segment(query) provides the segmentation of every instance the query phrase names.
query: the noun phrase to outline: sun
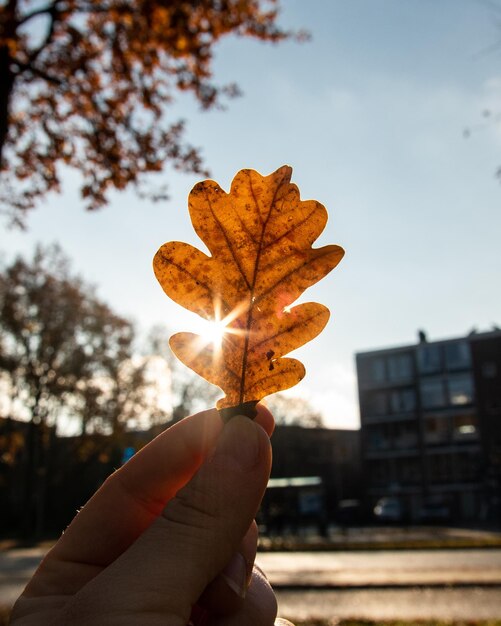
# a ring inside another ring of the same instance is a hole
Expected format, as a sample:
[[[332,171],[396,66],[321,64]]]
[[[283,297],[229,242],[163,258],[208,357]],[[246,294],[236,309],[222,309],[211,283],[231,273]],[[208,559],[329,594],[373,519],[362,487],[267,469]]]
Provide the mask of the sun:
[[[206,320],[201,320],[200,336],[208,343],[210,343],[217,349],[221,348],[224,336],[228,330],[224,320],[214,320],[210,321]]]
[[[229,331],[228,326],[228,320],[214,319],[216,320],[209,320],[196,316],[190,317],[188,327],[190,331],[199,336],[198,347],[202,350],[211,345],[215,354],[220,352],[225,334]]]
[[[196,315],[189,314],[189,330],[199,336],[198,348],[203,351],[207,346],[211,345],[213,349],[213,353],[215,357],[220,355],[225,336],[229,334],[234,335],[239,335],[243,333],[235,328],[233,323],[245,310],[246,303],[244,302],[240,305],[238,305],[228,314],[223,319],[220,305],[217,301],[214,306],[215,318],[211,320],[205,319]]]

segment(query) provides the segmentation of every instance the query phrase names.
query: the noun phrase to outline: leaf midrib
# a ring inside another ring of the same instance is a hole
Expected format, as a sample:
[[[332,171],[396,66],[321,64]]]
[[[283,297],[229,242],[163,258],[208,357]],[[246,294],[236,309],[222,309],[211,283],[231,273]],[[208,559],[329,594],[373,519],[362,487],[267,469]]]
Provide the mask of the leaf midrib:
[[[242,372],[239,396],[239,404],[242,404],[244,400],[246,376],[247,359],[249,350],[250,334],[253,318],[253,311],[255,304],[253,301],[255,289],[259,272],[259,266],[262,252],[264,247],[263,244],[267,226],[276,203],[276,198],[278,191],[281,187],[287,175],[285,174],[276,186],[266,219],[262,223],[261,234],[256,254],[253,276],[249,296],[249,306],[247,316],[247,321],[245,331],[245,336],[242,360]],[[250,174],[248,172],[249,185],[255,205],[259,215],[261,215],[259,209],[258,200],[255,194]]]

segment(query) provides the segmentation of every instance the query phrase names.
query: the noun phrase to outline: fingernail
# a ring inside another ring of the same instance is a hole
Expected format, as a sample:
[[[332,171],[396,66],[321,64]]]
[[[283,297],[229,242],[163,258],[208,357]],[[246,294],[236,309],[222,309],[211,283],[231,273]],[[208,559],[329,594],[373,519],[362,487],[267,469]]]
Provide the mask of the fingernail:
[[[247,569],[245,559],[240,553],[236,553],[226,567],[221,573],[222,578],[223,578],[228,586],[241,598],[245,598],[247,587]]]
[[[259,460],[260,452],[260,439],[259,426],[247,417],[238,416],[231,419],[224,427],[219,442],[217,453],[229,456],[245,471],[253,469]]]
[[[190,620],[187,626],[205,626],[208,622],[208,614],[206,610],[198,606],[199,605],[194,605],[192,611]]]
[[[268,578],[264,571],[255,563],[254,564],[253,569],[257,571],[262,578],[267,581],[268,581]]]

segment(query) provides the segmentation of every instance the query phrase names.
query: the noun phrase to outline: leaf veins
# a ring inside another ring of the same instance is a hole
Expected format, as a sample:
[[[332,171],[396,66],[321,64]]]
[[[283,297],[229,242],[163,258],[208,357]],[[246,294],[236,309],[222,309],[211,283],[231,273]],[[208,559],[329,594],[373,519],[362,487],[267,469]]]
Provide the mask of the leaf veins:
[[[283,356],[312,339],[321,332],[329,318],[329,310],[319,303],[306,303],[290,308],[291,304],[309,287],[321,279],[338,264],[345,252],[337,245],[311,248],[328,221],[325,207],[315,200],[301,201],[297,186],[290,183],[292,168],[284,166],[265,178],[254,170],[242,170],[235,176],[228,194],[215,182],[208,179],[196,185],[189,196],[189,210],[194,229],[207,246],[210,256],[183,242],[165,243],[156,253],[153,264],[156,276],[167,295],[184,307],[208,320],[217,321],[225,326],[220,344],[191,333],[182,332],[171,336],[170,347],[180,360],[204,378],[222,389],[226,395],[218,403],[219,410],[228,411],[233,407],[239,412],[253,406],[265,396],[288,388],[298,383],[306,375],[301,361]]]

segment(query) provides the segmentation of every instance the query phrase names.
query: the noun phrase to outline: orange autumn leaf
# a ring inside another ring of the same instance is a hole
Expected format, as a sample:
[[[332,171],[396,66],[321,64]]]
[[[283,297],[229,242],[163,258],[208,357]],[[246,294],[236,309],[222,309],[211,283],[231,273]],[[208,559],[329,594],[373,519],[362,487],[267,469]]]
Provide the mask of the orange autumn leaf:
[[[305,303],[289,308],[304,290],[321,279],[338,264],[345,252],[337,244],[314,249],[312,245],[324,228],[328,218],[325,207],[315,200],[301,201],[297,186],[290,183],[292,168],[284,166],[265,178],[254,170],[242,170],[235,176],[228,194],[215,182],[209,179],[196,185],[189,196],[189,210],[194,229],[207,246],[211,256],[184,242],[170,242],[163,245],[155,255],[153,264],[156,276],[167,295],[181,305],[206,319],[220,323],[223,331],[220,343],[185,331],[170,338],[171,349],[181,361],[205,379],[221,388],[226,395],[217,404],[221,411],[251,413],[255,404],[267,395],[292,387],[304,377],[305,370],[301,361],[283,356],[308,342],[321,332],[329,318],[329,310],[319,303]]]

